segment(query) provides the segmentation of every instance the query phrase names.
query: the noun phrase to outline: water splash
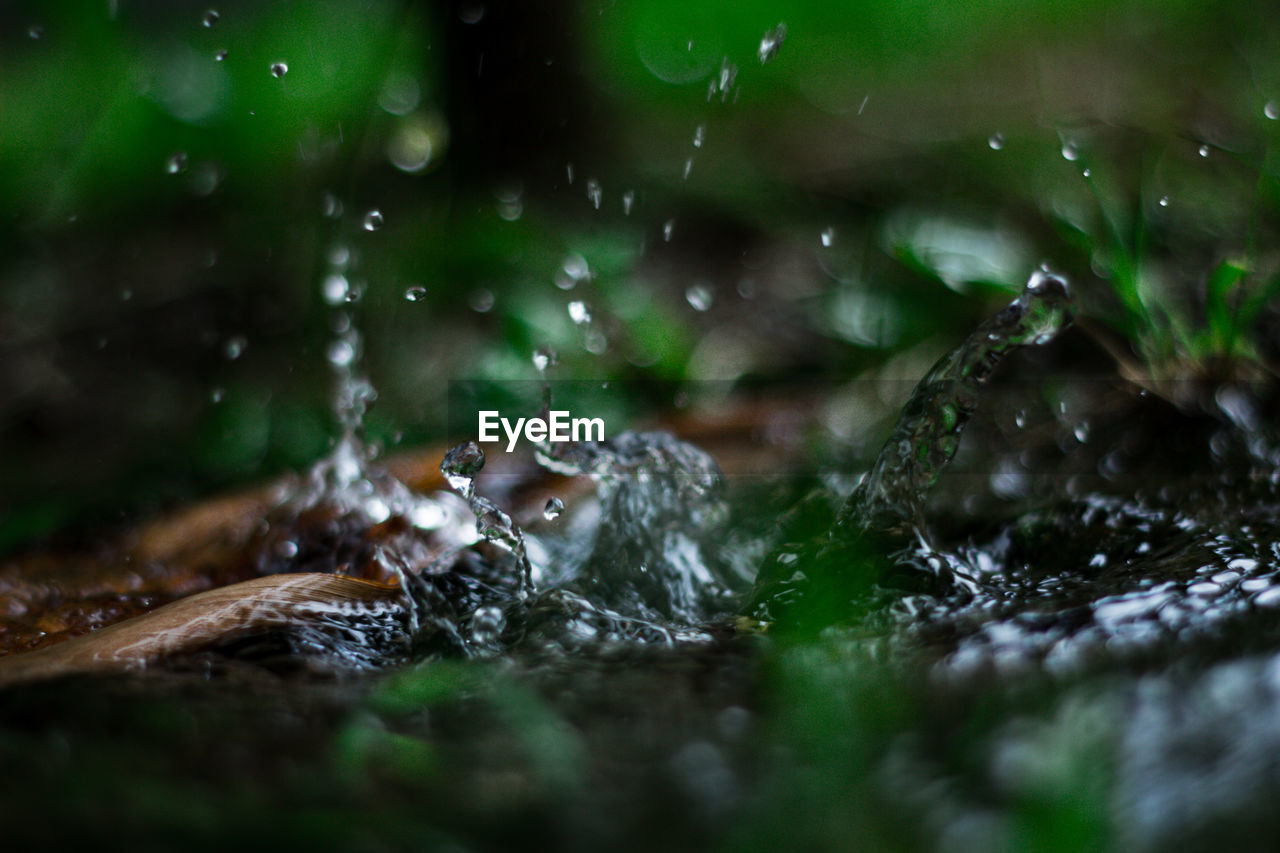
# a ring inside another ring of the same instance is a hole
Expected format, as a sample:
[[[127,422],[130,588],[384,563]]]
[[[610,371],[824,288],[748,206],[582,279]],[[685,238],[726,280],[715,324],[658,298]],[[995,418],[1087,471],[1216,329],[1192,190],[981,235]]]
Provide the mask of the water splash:
[[[746,611],[768,622],[806,598],[827,609],[799,618],[818,627],[847,617],[850,600],[868,595],[874,585],[884,582],[937,592],[959,590],[971,596],[981,587],[964,557],[932,547],[923,516],[927,491],[958,450],[961,433],[978,405],[980,392],[999,362],[1017,347],[1047,343],[1068,324],[1070,298],[1065,280],[1042,269],[1033,274],[1021,295],[997,315],[980,325],[961,345],[938,361],[914,389],[890,437],[838,513],[830,511],[827,493],[817,492],[781,520],[781,540],[761,566]],[[825,593],[809,596],[816,582],[825,588]]]
[[[533,589],[532,571],[523,532],[510,516],[489,500],[476,494],[475,481],[485,464],[484,453],[475,441],[467,441],[450,448],[441,462],[440,469],[449,485],[465,500],[475,516],[477,534],[486,540],[510,551],[514,556],[521,573],[518,596],[525,599]]]
[[[997,315],[983,323],[961,345],[940,360],[918,384],[904,407],[893,433],[843,508],[837,525],[847,535],[858,531],[911,529],[922,533],[924,496],[958,449],[961,433],[977,407],[981,388],[1004,357],[1018,347],[1049,343],[1068,323],[1070,298],[1066,280],[1043,269],[1034,272],[1020,296]]]
[[[596,483],[600,520],[586,547],[565,556],[561,571],[594,599],[622,612],[642,619],[697,624],[714,614],[728,611],[732,597],[728,570],[722,563],[718,545],[728,514],[721,471],[711,456],[694,446],[665,433],[623,433],[607,441],[537,446],[536,459],[547,469],[567,476],[587,476]]]

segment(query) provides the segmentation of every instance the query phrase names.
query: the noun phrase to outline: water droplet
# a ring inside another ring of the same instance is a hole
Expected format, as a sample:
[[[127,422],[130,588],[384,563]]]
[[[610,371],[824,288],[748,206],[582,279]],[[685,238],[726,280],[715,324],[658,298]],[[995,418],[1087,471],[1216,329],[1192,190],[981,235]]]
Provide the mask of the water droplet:
[[[776,27],[765,32],[759,44],[757,54],[759,61],[764,64],[772,60],[777,54],[787,35],[787,29],[785,23],[781,22]]]
[[[1076,439],[1079,443],[1087,443],[1090,433],[1090,428],[1087,421],[1082,421],[1074,427],[1073,432]]]
[[[226,49],[221,49],[216,52],[215,57],[215,61],[222,62],[227,58],[228,52]]]
[[[622,202],[624,215],[630,215],[635,201],[635,194],[633,190],[628,190],[623,193]]]
[[[480,288],[472,292],[469,300],[469,304],[472,309],[479,313],[486,313],[493,308],[496,300],[494,294],[486,288]]]
[[[470,24],[475,24],[479,22],[483,19],[485,12],[484,4],[471,2],[462,4],[458,10],[458,17],[463,23]]]
[[[273,77],[277,78],[281,78],[287,74],[289,69],[287,63],[283,62],[276,62],[270,65],[270,72]]]
[[[691,172],[693,165],[693,157],[686,158],[682,172],[682,179],[687,180]]]
[[[596,328],[589,328],[584,334],[583,346],[589,352],[595,355],[603,354],[607,350],[608,344],[608,340],[606,336]]]
[[[248,344],[246,338],[242,336],[234,336],[225,342],[223,349],[224,356],[229,360],[237,360],[243,353]]]
[[[338,270],[345,270],[348,266],[351,260],[351,251],[349,247],[344,244],[339,243],[330,247],[327,253],[327,259],[329,264]]]
[[[324,216],[330,218],[337,218],[341,216],[344,208],[342,202],[335,196],[331,193],[324,193],[322,210]]]
[[[421,99],[421,88],[417,80],[412,75],[401,73],[392,73],[387,77],[377,97],[379,106],[387,112],[397,116],[407,116],[419,106]]]
[[[834,228],[829,226],[829,227],[823,229],[820,235],[821,246],[828,248],[832,246],[834,241]]]
[[[727,56],[723,58],[721,68],[716,82],[721,95],[722,102],[727,100],[728,93],[735,83],[738,70],[737,66],[730,62]]]
[[[572,163],[568,162],[566,165],[566,172],[567,180],[568,184],[572,185],[574,181],[574,168]]]
[[[215,163],[205,162],[197,165],[189,182],[189,186],[193,195],[197,197],[206,197],[210,195],[217,189],[222,176],[220,169]]]
[[[410,302],[417,302],[422,301],[426,298],[427,294],[426,288],[420,285],[414,285],[406,289],[404,293],[404,298]]]
[[[188,156],[186,152],[179,151],[172,154],[167,158],[165,165],[165,169],[168,174],[177,174],[183,172],[187,168],[188,160]]]
[[[582,325],[591,322],[592,316],[589,308],[586,303],[580,300],[576,300],[569,303],[567,307],[568,314],[571,320],[577,325]]]
[[[1082,172],[1083,177],[1087,178],[1091,178],[1091,171],[1089,168],[1085,168]]]
[[[1169,205],[1169,200],[1168,196],[1162,196],[1158,201],[1158,206],[1167,208]]]
[[[699,283],[689,287],[686,291],[686,300],[696,311],[703,312],[707,311],[712,305],[714,300],[714,296],[710,287],[703,283]]]
[[[206,28],[211,28],[218,22],[220,15],[216,10],[210,9],[204,13],[202,20],[202,25]]]
[[[379,209],[375,208],[368,211],[364,217],[362,222],[362,226],[365,231],[372,232],[378,230],[383,224],[384,220],[383,215]]]
[[[663,238],[665,242],[670,242],[675,226],[675,219],[669,219],[663,224],[662,228]]]
[[[1268,101],[1265,105],[1263,110],[1265,118],[1272,120],[1280,119],[1280,102],[1272,100],[1274,101]]]
[[[692,143],[695,148],[701,148],[705,139],[705,124],[700,124],[695,129]]]
[[[992,150],[999,151],[1005,146],[1005,138],[1002,132],[997,131],[990,136],[988,140],[988,145]]]
[[[546,503],[543,514],[546,521],[553,521],[561,516],[564,510],[564,504],[562,500],[557,497],[552,497]]]
[[[322,283],[322,295],[326,303],[330,305],[338,305],[348,301],[348,296],[351,288],[348,280],[344,275],[337,273],[331,273],[325,277]]]
[[[505,616],[500,608],[496,606],[487,606],[478,608],[470,616],[470,638],[472,643],[481,646],[489,646],[498,642],[506,624]]]
[[[440,470],[450,487],[469,500],[474,493],[474,481],[485,464],[485,454],[476,442],[468,441],[456,445],[447,452],[440,465]]]
[[[589,266],[585,258],[577,252],[572,252],[563,259],[560,269],[556,273],[554,279],[556,286],[563,290],[571,290],[579,283],[590,278],[590,271]]]
[[[33,40],[39,40],[44,35],[44,29],[42,25],[35,24],[29,27],[27,33],[29,38]]]
[[[225,397],[226,392],[224,388],[220,387],[214,387],[210,393],[210,399],[215,404],[221,403]]]
[[[356,360],[357,349],[352,341],[345,339],[340,339],[331,342],[328,346],[326,353],[327,360],[336,367],[345,367],[350,365]]]
[[[1019,410],[1015,412],[1014,420],[1015,425],[1018,429],[1022,429],[1026,426],[1028,418],[1026,410]]]
[[[1199,146],[1198,152],[1200,157],[1204,158],[1209,157],[1210,153],[1210,146],[1206,144]]]
[[[543,374],[550,367],[555,365],[558,360],[558,354],[552,347],[540,347],[533,352],[532,361],[535,368],[539,374]]]
[[[1062,145],[1061,152],[1062,157],[1069,161],[1076,161],[1080,155],[1077,147],[1074,142],[1068,141],[1064,141]]]
[[[594,208],[598,210],[600,208],[602,199],[602,188],[598,181],[594,179],[589,179],[587,183],[586,190],[587,197]]]

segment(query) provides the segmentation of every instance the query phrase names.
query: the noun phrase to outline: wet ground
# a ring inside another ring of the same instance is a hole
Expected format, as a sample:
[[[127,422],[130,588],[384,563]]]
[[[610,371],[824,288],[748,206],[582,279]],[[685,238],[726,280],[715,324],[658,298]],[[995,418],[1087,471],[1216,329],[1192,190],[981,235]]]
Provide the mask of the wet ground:
[[[1280,476],[1264,433],[1239,425],[1261,417],[1254,397],[1226,394],[1197,414],[1117,380],[1042,378],[1038,397],[1021,378],[1043,368],[1045,356],[1019,351],[1007,382],[987,381],[998,361],[1022,345],[1045,344],[1066,321],[1031,290],[939,364],[906,403],[897,428],[860,486],[834,466],[734,479],[698,447],[663,434],[638,434],[544,454],[545,467],[576,478],[486,494],[484,457],[465,444],[447,454],[441,471],[457,492],[414,493],[345,444],[313,472],[225,517],[268,519],[244,526],[211,524],[202,584],[338,573],[381,590],[377,612],[367,600],[328,593],[253,632],[218,623],[197,642],[124,659],[114,675],[49,672],[0,688],[0,750],[6,771],[5,824],[8,838],[161,849],[244,840],[327,849],[777,849],[1208,849],[1229,842],[1247,850],[1280,829],[1269,806],[1280,787],[1280,551]],[[47,555],[8,567],[5,580],[34,611],[73,589],[48,582],[58,560]],[[166,598],[102,589],[97,594],[151,610]],[[134,587],[145,588],[162,566],[155,549]],[[31,614],[10,613],[9,628],[35,634]]]

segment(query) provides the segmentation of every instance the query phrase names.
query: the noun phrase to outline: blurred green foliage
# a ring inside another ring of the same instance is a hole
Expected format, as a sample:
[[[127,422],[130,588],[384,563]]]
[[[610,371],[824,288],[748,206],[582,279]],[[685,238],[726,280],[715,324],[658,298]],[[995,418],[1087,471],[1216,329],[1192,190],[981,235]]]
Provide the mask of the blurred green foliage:
[[[388,446],[445,439],[450,379],[533,380],[529,354],[541,345],[560,351],[559,378],[740,382],[842,381],[919,350],[940,354],[1045,260],[1070,274],[1086,313],[1120,332],[1137,364],[1163,376],[1272,364],[1277,272],[1276,136],[1280,131],[1279,23],[1267,4],[1102,2],[929,4],[912,2],[564,3],[538,13],[519,4],[327,3],[222,3],[211,27],[203,5],[76,2],[10,5],[0,16],[0,248],[0,451],[10,463],[0,501],[0,548],[82,521],[131,515],[314,461],[334,435],[324,354],[334,314],[319,292],[334,247],[347,247],[362,300],[350,309],[365,336],[365,368],[381,395],[366,424],[372,439]],[[622,400],[628,426],[671,401]],[[580,299],[594,322],[577,327],[566,309]],[[376,208],[386,224],[370,233],[362,222]]]

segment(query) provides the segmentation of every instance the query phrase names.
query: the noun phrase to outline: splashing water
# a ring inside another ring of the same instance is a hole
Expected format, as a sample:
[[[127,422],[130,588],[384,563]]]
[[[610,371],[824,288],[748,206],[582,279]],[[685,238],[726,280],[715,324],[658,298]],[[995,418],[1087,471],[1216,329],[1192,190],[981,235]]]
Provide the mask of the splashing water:
[[[439,468],[449,484],[467,503],[475,516],[477,534],[486,540],[508,550],[514,555],[521,574],[518,595],[522,600],[533,590],[532,567],[527,554],[527,549],[523,532],[510,516],[487,499],[476,494],[475,481],[485,464],[484,453],[476,442],[468,441],[456,445],[447,452]]]
[[[1068,323],[1070,297],[1065,279],[1040,269],[1030,279],[1020,296],[1000,313],[981,325],[958,347],[938,362],[916,386],[893,432],[873,464],[850,497],[840,515],[839,524],[843,531],[892,530],[908,526],[918,533],[924,530],[922,511],[926,492],[958,450],[961,433],[978,405],[980,391],[1000,361],[1017,347],[1049,343]]]
[[[961,433],[977,407],[981,390],[1000,361],[1017,347],[1048,343],[1068,324],[1070,299],[1065,280],[1043,269],[1033,274],[1020,296],[997,315],[980,325],[963,343],[936,363],[914,389],[891,435],[838,514],[830,528],[807,542],[786,537],[763,563],[746,608],[767,621],[775,616],[775,605],[784,609],[817,578],[844,590],[830,597],[834,600],[864,594],[870,581],[863,577],[865,563],[879,564],[879,573],[886,575],[896,570],[926,577],[944,590],[955,589],[971,594],[979,587],[962,557],[932,547],[923,518],[926,493],[958,450]],[[891,555],[888,566],[879,555]],[[816,495],[807,504],[826,497]]]
[[[537,446],[536,460],[550,471],[569,476],[585,475],[596,483],[600,522],[584,548],[562,554],[561,577],[618,611],[652,621],[698,624],[715,614],[731,610],[732,594],[728,570],[723,564],[717,544],[728,515],[722,474],[714,460],[700,449],[664,433],[623,433],[607,441]]]

